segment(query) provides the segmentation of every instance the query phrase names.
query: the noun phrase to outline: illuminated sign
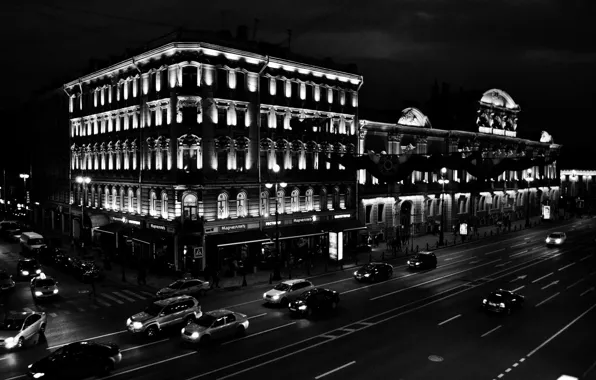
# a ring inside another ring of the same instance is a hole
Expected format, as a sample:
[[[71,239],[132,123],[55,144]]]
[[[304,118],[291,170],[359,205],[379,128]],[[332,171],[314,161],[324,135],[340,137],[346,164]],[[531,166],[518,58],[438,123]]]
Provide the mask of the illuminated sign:
[[[329,232],[329,256],[331,260],[339,261],[343,259],[343,232]]]
[[[347,218],[351,218],[351,214],[340,214],[338,215],[334,215],[334,219],[340,219]]]
[[[462,235],[464,236],[468,234],[468,228],[467,223],[461,223],[460,226],[459,231],[460,235]]]
[[[128,220],[128,223],[131,224],[139,226],[141,225],[141,221],[132,220]]]
[[[159,230],[166,231],[166,226],[158,225],[149,223],[149,228]]]
[[[313,222],[313,218],[311,217],[306,217],[308,218],[303,218],[293,219],[293,223],[309,223]]]
[[[276,221],[278,222],[272,221],[267,221],[266,223],[265,221],[265,226],[273,226],[281,224],[281,221]]]
[[[247,229],[247,225],[245,224],[240,224],[236,225],[222,226],[219,228],[223,231],[232,231],[241,230],[245,230]]]
[[[551,219],[551,213],[550,206],[544,205],[542,209],[542,213],[543,219],[548,220],[546,219]]]

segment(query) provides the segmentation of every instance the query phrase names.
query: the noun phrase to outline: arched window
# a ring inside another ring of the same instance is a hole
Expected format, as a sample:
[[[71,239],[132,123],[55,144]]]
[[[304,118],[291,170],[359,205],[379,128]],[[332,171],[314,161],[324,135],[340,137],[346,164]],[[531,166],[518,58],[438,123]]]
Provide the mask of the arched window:
[[[263,191],[260,195],[260,215],[263,216],[268,217],[270,213],[269,210],[269,194],[267,191]]]
[[[300,202],[299,191],[298,189],[294,189],[291,193],[291,201],[290,199],[291,212],[299,212],[300,210]]]
[[[314,209],[313,196],[313,191],[312,189],[308,189],[306,192],[305,203],[305,207],[307,211],[311,211]]]
[[[245,192],[239,192],[237,196],[236,207],[237,205],[237,216],[240,217],[246,217],[248,214],[248,212],[247,197]]]
[[[168,197],[166,192],[164,190],[161,195],[161,217],[165,219],[167,219],[169,215],[168,214]]]
[[[321,211],[327,210],[328,208],[327,191],[324,189],[322,189],[320,193],[320,203],[319,207]]]
[[[352,192],[350,188],[349,187],[346,191],[345,200],[345,204],[346,208],[351,208],[352,206],[352,201],[353,203],[352,196]]]
[[[149,202],[149,214],[152,216],[156,216],[157,214],[157,199],[155,191],[151,191],[150,193]]]
[[[334,210],[338,210],[340,207],[340,192],[338,187],[335,187],[334,189],[333,196],[332,207]]]
[[[195,221],[198,219],[197,196],[193,194],[186,194],[183,200],[183,212],[185,220]]]
[[[112,200],[111,198],[112,209],[116,211],[118,210],[118,193],[116,188],[114,187],[112,190]]]
[[[278,214],[283,214],[284,212],[285,201],[284,203],[285,194],[283,188],[282,190],[278,190],[276,195],[277,209]]]
[[[130,187],[128,190],[128,201],[127,199],[128,207],[128,212],[130,213],[134,213],[135,211],[135,207],[136,199],[135,199],[133,190]]]
[[[218,195],[217,206],[217,211],[218,219],[224,219],[228,217],[229,215],[228,199],[228,195],[226,193],[222,193]]]
[[[109,188],[106,185],[104,192],[104,208],[106,209],[110,209],[111,203],[111,197]]]

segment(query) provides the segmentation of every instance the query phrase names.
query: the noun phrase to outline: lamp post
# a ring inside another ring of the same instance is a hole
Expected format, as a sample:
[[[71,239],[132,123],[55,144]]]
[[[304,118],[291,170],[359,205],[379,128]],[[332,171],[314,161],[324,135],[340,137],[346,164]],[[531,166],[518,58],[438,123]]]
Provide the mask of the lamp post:
[[[528,228],[530,227],[530,184],[533,180],[534,179],[531,175],[532,173],[532,169],[527,169],[527,176],[524,178],[527,183],[527,201],[526,218],[525,227]]]
[[[87,197],[87,185],[91,182],[91,178],[89,177],[77,176],[75,181],[79,184],[84,184],[83,201],[82,199],[81,205],[82,203],[81,209],[82,207],[81,224],[81,228],[84,233],[84,220],[85,204]]]
[[[438,182],[442,185],[442,196],[441,209],[442,207],[441,214],[441,219],[440,230],[439,245],[442,246],[444,245],[444,228],[445,212],[444,214],[445,209],[444,205],[445,189],[445,185],[449,183],[449,179],[446,179],[445,176],[447,172],[447,170],[444,166],[441,170],[441,177]]]
[[[275,217],[276,239],[275,243],[276,251],[276,261],[272,280],[278,281],[281,280],[281,275],[279,265],[279,254],[280,256],[279,241],[280,234],[279,227],[279,218],[278,207],[279,203],[278,194],[278,187],[285,188],[288,184],[284,182],[280,183],[278,179],[278,174],[280,170],[280,165],[275,164],[273,168],[275,175],[275,183],[266,183],[265,185],[267,189],[275,188]]]
[[[26,205],[27,204],[29,203],[27,199],[27,179],[30,177],[29,174],[21,174],[18,176],[23,179],[24,183],[25,201]]]

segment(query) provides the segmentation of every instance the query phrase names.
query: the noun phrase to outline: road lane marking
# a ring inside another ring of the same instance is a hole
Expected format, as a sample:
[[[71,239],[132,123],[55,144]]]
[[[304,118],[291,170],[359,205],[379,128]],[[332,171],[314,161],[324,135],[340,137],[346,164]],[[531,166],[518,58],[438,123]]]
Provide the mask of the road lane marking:
[[[502,325],[500,325],[487,332],[482,335],[481,334],[481,338],[483,338],[487,336],[493,332],[494,332],[502,327]]]
[[[102,305],[107,307],[111,307],[111,304],[104,301],[98,298],[94,298],[94,302],[96,302]]]
[[[530,242],[525,242],[525,241],[523,242],[512,246],[509,248],[514,248],[520,246],[528,244]]]
[[[198,353],[197,351],[191,351],[193,352],[188,352],[184,354],[173,357],[148,364],[138,367],[132,368],[127,370],[116,372],[112,374],[107,376],[103,376],[102,379],[107,379],[116,377],[139,370],[147,368],[181,358]]]
[[[587,376],[589,373],[590,372],[596,367],[596,360],[582,375],[582,379],[585,378],[587,378]]]
[[[547,298],[539,303],[534,306],[537,307],[538,307],[554,298],[560,294],[560,292],[558,292],[553,295]]]
[[[562,267],[557,270],[560,271],[561,271],[575,264],[575,262],[572,262],[572,263]]]
[[[484,254],[487,255],[488,255],[503,251],[507,248],[503,248],[501,249],[500,249],[486,253]]]
[[[469,264],[476,264],[482,261],[483,260],[472,260],[474,261],[470,261]]]
[[[592,291],[594,291],[594,289],[596,288],[593,287],[589,288],[580,294],[580,296],[583,296],[588,293]]]
[[[507,373],[508,373],[513,369],[509,368],[504,371]]]
[[[55,313],[50,313],[48,314],[52,317],[57,317],[57,314]]]
[[[467,269],[447,275],[418,284],[410,286],[411,287],[404,288],[391,292],[375,297],[371,298],[370,301],[372,301],[386,297],[395,294],[414,288],[418,287],[434,282],[450,277],[469,271],[476,269],[480,267],[492,264],[502,260],[498,259],[472,268]]]
[[[124,304],[124,302],[114,297],[104,293],[97,295],[99,296],[104,297],[118,303],[119,304]]]
[[[4,355],[6,356],[0,357],[0,361],[5,360],[9,358],[9,355]]]
[[[24,378],[28,376],[26,375],[21,375],[17,376],[5,379],[6,380],[14,380]]]
[[[254,337],[273,331],[293,325],[297,324],[296,320],[295,322],[292,322],[279,326],[265,330],[236,339],[222,343],[221,346],[233,343],[250,338]]]
[[[352,365],[356,363],[356,361],[352,361],[343,365],[332,370],[315,377],[315,380],[318,380],[326,376],[341,370]]]
[[[525,356],[529,358],[541,349],[566,330],[596,307],[596,303],[593,305],[573,320],[556,333],[546,340],[541,344]]]
[[[148,298],[144,296],[143,296],[129,290],[125,289],[124,289],[120,291],[122,291],[122,292],[134,297],[135,297],[142,300],[146,300]]]
[[[518,366],[520,364],[516,362],[517,363],[515,363],[512,365],[514,368]]]
[[[535,283],[548,277],[554,274],[554,272],[552,272],[548,274],[537,279],[531,282],[534,283]]]
[[[494,267],[502,267],[507,265],[512,262],[511,260],[500,264],[498,264]]]
[[[120,292],[113,292],[111,293],[130,302],[136,302],[136,300],[127,296]]]
[[[154,298],[157,296],[153,293],[147,292],[148,291],[139,290],[139,292],[148,296],[152,298]]]
[[[128,348],[119,350],[122,352],[125,352],[141,348],[152,345],[170,340],[170,338],[166,338],[161,340],[160,340],[141,345]]]
[[[544,290],[550,287],[558,284],[559,282],[559,280],[555,280],[557,281],[554,281],[542,287],[541,290]]]
[[[460,314],[458,315],[457,315],[441,322],[437,324],[439,325],[437,326],[441,326],[443,325],[460,317],[461,317],[461,314]]]
[[[464,256],[462,255],[457,255],[459,256],[455,256],[448,258],[444,259],[445,261],[449,261],[454,259],[457,258]]]
[[[89,338],[85,339],[82,339],[75,341],[53,346],[46,348],[47,350],[51,350],[65,346],[69,344],[74,343],[80,341],[87,341],[94,340],[106,337],[120,334],[129,332],[126,330],[121,330],[123,331],[119,331],[102,335]]]
[[[527,251],[529,250],[525,250],[523,251],[522,251],[513,255],[510,255],[510,258],[516,257],[520,255],[522,255],[529,252]]]
[[[257,318],[262,317],[268,314],[269,313],[264,313],[260,314],[253,316],[248,317],[247,319],[253,319]]]
[[[580,279],[567,287],[566,289],[568,290],[575,286],[576,285],[584,281],[585,279],[583,278],[581,279]]]
[[[588,255],[580,259],[580,261],[583,261],[593,256],[593,254],[589,254],[591,255]]]
[[[526,285],[523,285],[513,290],[512,291],[512,292],[516,292],[526,287],[524,286]]]

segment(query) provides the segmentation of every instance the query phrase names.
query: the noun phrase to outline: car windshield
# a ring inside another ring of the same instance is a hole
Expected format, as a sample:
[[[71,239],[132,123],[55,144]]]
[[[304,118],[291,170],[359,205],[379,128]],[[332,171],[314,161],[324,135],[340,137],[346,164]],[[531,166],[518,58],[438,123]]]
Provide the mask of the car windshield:
[[[7,316],[1,324],[0,327],[1,330],[12,331],[19,331],[24,323],[25,319],[19,316],[20,317],[15,317]]]
[[[27,269],[35,269],[39,267],[38,263],[34,261],[25,261],[21,262],[21,267]]]
[[[10,277],[7,273],[1,272],[0,273],[0,280],[6,280],[10,278]]]
[[[203,314],[195,323],[198,325],[202,327],[210,327],[213,323],[215,321],[215,317],[212,317],[214,316],[207,314]]]
[[[168,284],[168,288],[173,289],[179,289],[183,286],[185,282],[178,280],[180,281],[175,281],[175,282],[169,285]]]
[[[160,312],[164,308],[154,303],[151,304],[145,308],[145,312],[150,315],[155,316],[157,316]]]
[[[552,234],[548,237],[555,239],[561,238],[561,235],[557,233],[554,233]]]
[[[369,264],[362,266],[362,269],[366,271],[370,271],[374,269],[375,267],[375,265]]]
[[[29,245],[33,246],[34,245],[40,245],[44,244],[44,240],[42,239],[30,239],[29,241]]]
[[[283,291],[288,291],[290,289],[290,285],[289,285],[285,283],[280,283],[273,288],[274,290]]]
[[[44,287],[53,286],[55,285],[55,281],[52,279],[40,279],[35,282],[36,287]]]

